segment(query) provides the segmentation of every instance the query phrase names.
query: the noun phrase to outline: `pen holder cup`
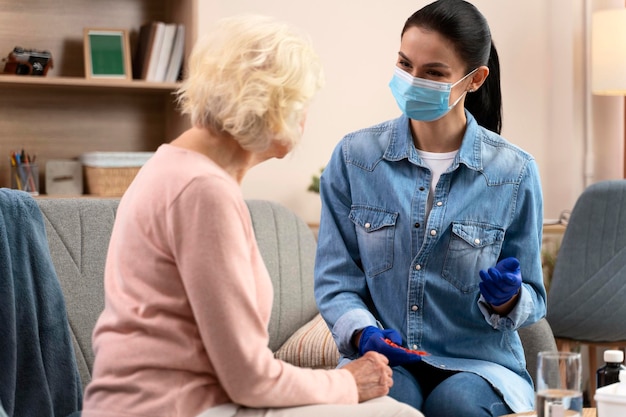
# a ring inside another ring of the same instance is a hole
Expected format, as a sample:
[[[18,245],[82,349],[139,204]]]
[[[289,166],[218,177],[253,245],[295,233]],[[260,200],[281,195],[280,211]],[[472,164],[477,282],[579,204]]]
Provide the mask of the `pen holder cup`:
[[[11,166],[11,173],[10,177],[11,183],[11,188],[21,190],[29,193],[32,195],[39,195],[39,168],[37,164],[23,163],[16,166]]]

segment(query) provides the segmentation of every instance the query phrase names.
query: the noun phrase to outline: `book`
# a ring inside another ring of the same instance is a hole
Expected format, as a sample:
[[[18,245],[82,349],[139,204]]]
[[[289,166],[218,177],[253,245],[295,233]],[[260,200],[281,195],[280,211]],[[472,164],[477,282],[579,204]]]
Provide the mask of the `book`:
[[[133,62],[133,78],[147,80],[149,72],[153,74],[156,69],[156,62],[160,49],[160,45],[162,41],[164,26],[164,22],[152,21],[144,24],[140,27],[138,44]]]
[[[152,30],[155,32],[148,47],[148,58],[144,65],[141,78],[148,81],[156,81],[156,72],[165,32],[165,23],[157,21],[151,22]]]
[[[176,30],[174,41],[164,81],[167,82],[175,82],[178,80],[182,65],[184,53],[185,39],[185,26],[182,24],[178,24]]]
[[[140,27],[136,49],[132,61],[132,71],[134,79],[143,79],[143,70],[147,65],[151,48],[154,41],[155,30],[152,22],[144,24]]]
[[[155,70],[153,79],[149,76],[147,80],[150,81],[162,82],[164,81],[173,46],[175,34],[177,29],[177,25],[173,23],[166,23],[164,26],[163,36],[162,40]]]

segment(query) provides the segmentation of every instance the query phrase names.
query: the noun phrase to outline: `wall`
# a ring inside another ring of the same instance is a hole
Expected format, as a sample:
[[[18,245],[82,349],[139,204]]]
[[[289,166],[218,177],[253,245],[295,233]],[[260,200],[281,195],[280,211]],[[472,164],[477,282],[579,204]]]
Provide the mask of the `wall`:
[[[621,177],[623,148],[623,99],[612,97],[595,97],[587,101],[585,33],[586,11],[597,8],[623,7],[623,0],[474,0],[475,4],[488,19],[500,55],[504,107],[503,136],[533,154],[537,160],[542,178],[546,218],[556,218],[562,210],[571,208],[586,184],[602,179]],[[319,196],[306,191],[311,178],[327,161],[334,147],[345,133],[397,116],[399,112],[388,88],[399,45],[399,33],[406,17],[430,1],[318,0],[314,2],[296,2],[288,0],[200,0],[198,24],[200,35],[208,30],[215,19],[236,14],[257,13],[272,15],[295,25],[310,35],[323,62],[326,74],[326,86],[316,98],[310,111],[303,141],[295,151],[283,160],[269,161],[251,170],[242,184],[246,198],[262,198],[276,200],[291,208],[310,223],[318,222]],[[595,124],[587,124],[587,113]]]
[[[594,182],[600,180],[616,178],[622,178],[624,171],[623,167],[624,155],[624,122],[625,118],[623,97],[601,96],[592,96],[590,104],[591,109],[592,137],[591,151],[589,156],[592,161],[591,165],[595,167],[594,176],[590,182]],[[588,0],[590,11],[614,8],[622,8],[626,5],[624,0]]]

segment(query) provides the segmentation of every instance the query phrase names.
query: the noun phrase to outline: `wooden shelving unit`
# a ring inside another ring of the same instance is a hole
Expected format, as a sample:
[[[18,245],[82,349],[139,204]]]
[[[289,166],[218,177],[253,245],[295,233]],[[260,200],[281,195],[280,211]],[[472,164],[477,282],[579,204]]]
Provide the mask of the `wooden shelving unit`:
[[[186,55],[187,57],[197,34],[197,0],[111,0],[105,1],[83,0],[0,0],[0,58],[6,57],[14,46],[51,51],[55,64],[46,77],[9,75],[0,75],[0,187],[9,186],[9,168],[8,157],[11,151],[25,149],[32,154],[36,154],[41,173],[40,184],[44,185],[45,162],[50,159],[71,159],[91,151],[153,151],[161,144],[170,141],[187,127],[187,122],[177,113],[173,93],[179,86],[175,83],[157,83],[141,81],[99,80],[87,80],[84,76],[83,27],[123,28],[129,31],[131,44],[131,56],[136,47],[139,28],[143,23],[154,20],[182,23],[186,26]],[[0,72],[5,64],[0,61]]]
[[[89,80],[83,77],[50,77],[28,76],[0,74],[0,88],[23,88],[32,87],[41,90],[51,88],[91,90],[96,91],[102,89],[108,90],[114,89],[136,92],[172,92],[178,87],[178,83],[162,83],[150,82],[139,80],[128,81],[122,80]]]

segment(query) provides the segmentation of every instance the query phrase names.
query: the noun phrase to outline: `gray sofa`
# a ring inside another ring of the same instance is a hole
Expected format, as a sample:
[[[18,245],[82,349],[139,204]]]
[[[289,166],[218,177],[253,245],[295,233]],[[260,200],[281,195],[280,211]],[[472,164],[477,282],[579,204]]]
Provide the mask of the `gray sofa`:
[[[270,346],[277,357],[299,366],[322,368],[334,367],[338,359],[338,354],[330,333],[318,313],[313,294],[313,269],[316,242],[313,234],[306,223],[285,207],[269,201],[249,200],[248,204],[260,250],[272,278],[275,294],[270,329]],[[52,259],[64,294],[75,350],[83,387],[91,381],[91,373],[94,357],[91,346],[91,332],[104,304],[103,289],[103,275],[106,253],[118,203],[118,199],[82,198],[66,198],[58,199],[38,198],[37,202],[43,214]],[[557,350],[551,330],[546,321],[542,321],[520,331],[526,351],[528,368],[534,378],[537,352],[543,350]]]

